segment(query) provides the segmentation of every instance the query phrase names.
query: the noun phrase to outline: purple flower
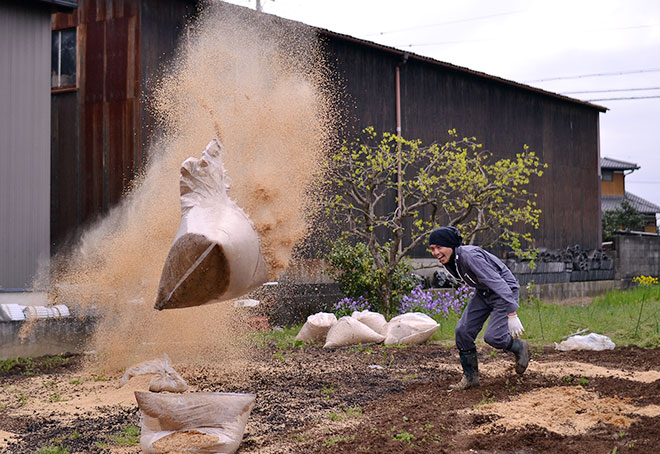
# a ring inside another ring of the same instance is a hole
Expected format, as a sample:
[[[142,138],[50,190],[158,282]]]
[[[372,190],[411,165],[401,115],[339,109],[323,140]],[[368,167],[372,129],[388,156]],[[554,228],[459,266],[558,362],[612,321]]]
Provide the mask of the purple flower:
[[[419,284],[409,295],[402,297],[399,313],[414,312],[421,312],[431,316],[438,316],[444,318],[448,317],[450,310],[460,314],[467,303],[474,294],[474,290],[465,286],[458,288],[453,295],[448,292],[441,293],[425,290]]]
[[[351,315],[355,311],[371,310],[369,302],[362,296],[355,299],[348,297],[343,298],[336,304],[335,308],[335,312],[338,316]]]

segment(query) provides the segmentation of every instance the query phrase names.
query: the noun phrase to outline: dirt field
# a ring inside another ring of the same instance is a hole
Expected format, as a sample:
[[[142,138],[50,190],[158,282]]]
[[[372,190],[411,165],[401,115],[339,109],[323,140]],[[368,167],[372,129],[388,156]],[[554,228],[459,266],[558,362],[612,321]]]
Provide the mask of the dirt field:
[[[279,351],[276,347],[260,350],[242,379],[223,373],[221,366],[176,367],[195,391],[225,391],[257,393],[257,403],[251,414],[239,453],[379,452],[384,453],[472,452],[511,453],[560,452],[565,453],[657,453],[660,442],[660,349],[619,348],[604,352],[558,352],[549,347],[533,349],[533,361],[522,379],[513,374],[511,356],[485,347],[480,348],[481,387],[463,392],[447,393],[447,386],[460,378],[457,351],[437,344],[403,348],[369,346],[328,351],[314,345]],[[123,388],[118,388],[118,376],[98,376],[83,369],[81,356],[66,356],[62,362],[43,357],[28,370],[17,368],[1,373],[0,452],[33,454],[47,444],[58,444],[76,453],[141,453],[139,446],[130,446],[118,436],[126,425],[140,425],[133,391],[147,389],[151,375],[135,377]]]

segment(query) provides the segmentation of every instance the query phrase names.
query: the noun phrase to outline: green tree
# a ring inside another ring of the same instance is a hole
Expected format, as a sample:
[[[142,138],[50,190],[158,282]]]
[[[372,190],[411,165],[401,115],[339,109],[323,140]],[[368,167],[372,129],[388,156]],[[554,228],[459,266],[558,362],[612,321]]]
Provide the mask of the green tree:
[[[645,224],[643,215],[630,204],[628,200],[624,198],[620,206],[615,210],[603,212],[602,223],[603,241],[612,241],[614,238],[614,231],[619,230],[643,230]]]
[[[435,144],[424,148],[419,140],[409,140],[390,133],[377,134],[372,126],[363,130],[364,136],[342,146],[332,157],[328,171],[331,189],[326,211],[342,226],[345,237],[353,237],[366,245],[380,278],[375,288],[386,312],[391,312],[395,277],[399,266],[409,252],[427,238],[428,233],[439,224],[452,225],[460,230],[466,243],[473,243],[478,235],[483,246],[499,242],[522,252],[523,246],[532,241],[531,234],[522,232],[523,226],[528,225],[538,229],[540,212],[534,200],[537,195],[526,190],[532,176],[542,176],[545,165],[526,147],[512,159],[493,160],[491,154],[472,138],[459,139],[455,130],[449,130],[450,140],[443,145]],[[386,205],[394,197],[398,207],[393,211],[386,209]],[[410,241],[403,245],[404,233],[409,235]]]

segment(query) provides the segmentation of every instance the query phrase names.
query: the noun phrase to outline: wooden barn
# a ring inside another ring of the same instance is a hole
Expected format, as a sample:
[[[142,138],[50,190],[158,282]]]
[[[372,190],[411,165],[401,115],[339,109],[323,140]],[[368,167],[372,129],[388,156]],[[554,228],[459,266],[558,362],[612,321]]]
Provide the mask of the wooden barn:
[[[53,47],[58,39],[69,44],[66,64],[60,66],[69,69],[65,77],[52,79],[52,146],[51,237],[54,253],[69,240],[74,240],[81,227],[103,215],[121,199],[123,191],[145,162],[150,130],[154,122],[146,108],[145,97],[150,83],[170,60],[187,21],[194,17],[199,2],[191,0],[80,0],[78,8],[70,13],[57,13],[52,16]],[[53,60],[54,72],[58,64]]]
[[[334,72],[343,83],[346,116],[355,132],[370,124],[380,131],[399,131],[404,137],[421,139],[426,144],[445,140],[448,129],[455,128],[460,135],[474,136],[498,157],[509,157],[522,150],[523,144],[528,144],[549,167],[544,177],[533,184],[542,213],[540,229],[535,233],[536,247],[559,248],[578,244],[584,249],[600,248],[599,115],[605,108],[468,69],[326,30],[317,32]],[[75,81],[52,87],[52,143],[51,238],[56,250],[82,226],[106,212],[120,200],[123,190],[143,163],[153,124],[145,107],[144,94],[151,80],[172,54],[184,25],[195,13],[198,2],[191,0],[80,0],[78,9],[70,14],[56,13],[52,21],[53,34],[75,34]],[[423,247],[416,255],[427,256]],[[228,10],[241,7],[223,4]]]

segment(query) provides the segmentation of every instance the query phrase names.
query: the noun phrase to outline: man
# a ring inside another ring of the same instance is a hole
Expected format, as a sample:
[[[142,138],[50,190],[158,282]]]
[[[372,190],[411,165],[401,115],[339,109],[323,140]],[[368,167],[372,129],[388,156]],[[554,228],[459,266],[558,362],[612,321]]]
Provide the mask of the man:
[[[527,368],[530,356],[528,343],[518,337],[525,331],[516,313],[518,307],[519,284],[509,269],[497,257],[477,246],[461,245],[463,239],[454,227],[440,227],[431,233],[429,239],[430,250],[433,256],[440,261],[452,275],[467,285],[475,288],[475,293],[465,309],[455,328],[455,337],[464,376],[458,384],[450,386],[450,390],[461,390],[479,386],[477,352],[475,342],[476,337],[481,330],[486,320],[490,315],[490,320],[484,336],[485,342],[495,348],[513,352],[516,360],[515,370],[519,374],[523,374]]]

